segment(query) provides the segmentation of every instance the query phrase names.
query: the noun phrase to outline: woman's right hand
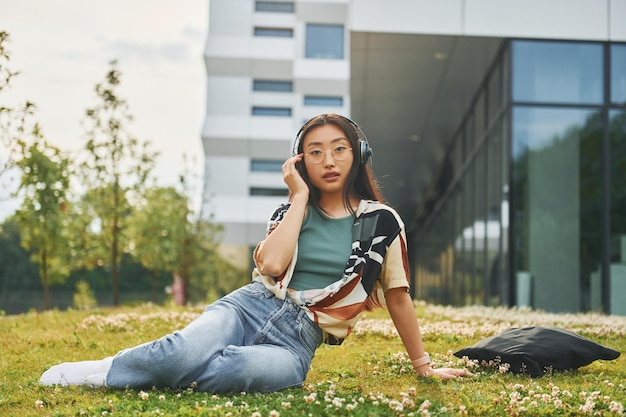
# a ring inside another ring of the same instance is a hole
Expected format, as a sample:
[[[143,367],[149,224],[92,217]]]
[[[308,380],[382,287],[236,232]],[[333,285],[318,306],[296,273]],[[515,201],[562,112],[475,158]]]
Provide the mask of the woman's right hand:
[[[283,179],[285,183],[289,188],[291,197],[298,196],[305,197],[305,200],[308,199],[309,189],[297,168],[296,164],[299,163],[304,164],[303,160],[304,154],[301,153],[286,160],[282,167]]]

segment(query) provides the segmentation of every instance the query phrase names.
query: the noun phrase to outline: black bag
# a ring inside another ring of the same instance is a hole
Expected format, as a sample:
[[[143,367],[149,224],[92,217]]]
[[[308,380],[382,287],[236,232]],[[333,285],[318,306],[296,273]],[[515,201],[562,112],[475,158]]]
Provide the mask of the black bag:
[[[469,347],[458,350],[454,355],[460,358],[466,356],[471,359],[488,362],[500,358],[501,363],[510,365],[509,371],[516,374],[522,373],[534,377],[543,376],[544,372],[551,370],[558,371],[578,369],[589,364],[598,359],[613,360],[620,356],[620,352],[602,345],[568,330],[551,327],[510,328],[497,335],[486,338]]]

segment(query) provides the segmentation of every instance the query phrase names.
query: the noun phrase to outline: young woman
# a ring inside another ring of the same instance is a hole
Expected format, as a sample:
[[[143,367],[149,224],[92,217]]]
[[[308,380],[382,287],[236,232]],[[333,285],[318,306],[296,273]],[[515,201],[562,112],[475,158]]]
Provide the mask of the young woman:
[[[338,344],[350,333],[363,311],[386,305],[417,374],[424,377],[454,378],[471,374],[465,369],[433,369],[424,348],[409,289],[409,277],[404,226],[396,212],[382,202],[380,192],[367,162],[372,152],[360,128],[348,118],[334,114],[322,114],[311,119],[302,127],[296,138],[293,155],[282,166],[284,180],[290,191],[289,202],[280,206],[270,218],[266,237],[254,250],[255,267],[252,282],[208,306],[200,316],[183,329],[151,342],[121,351],[117,355],[102,360],[66,363],[51,367],[42,376],[40,382],[45,385],[83,385],[141,389],[153,387],[187,388],[193,384],[197,390],[211,392],[268,392],[301,385],[305,379],[316,349],[321,343]]]

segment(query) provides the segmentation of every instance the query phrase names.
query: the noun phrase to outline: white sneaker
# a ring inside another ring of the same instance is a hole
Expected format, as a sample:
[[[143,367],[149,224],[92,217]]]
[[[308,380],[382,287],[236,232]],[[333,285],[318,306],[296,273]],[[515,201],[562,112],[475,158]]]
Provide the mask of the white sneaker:
[[[43,385],[58,385],[62,386],[75,385],[79,385],[88,386],[93,388],[106,386],[106,376],[112,364],[113,357],[108,357],[102,360],[74,362],[68,362],[53,366],[42,374],[39,382]]]

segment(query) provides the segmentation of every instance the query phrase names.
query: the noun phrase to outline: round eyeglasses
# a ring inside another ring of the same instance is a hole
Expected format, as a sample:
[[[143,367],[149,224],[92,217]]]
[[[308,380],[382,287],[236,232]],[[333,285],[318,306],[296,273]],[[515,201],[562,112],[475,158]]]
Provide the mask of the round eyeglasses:
[[[332,158],[337,161],[341,162],[347,159],[349,155],[351,155],[352,148],[348,148],[344,146],[338,146],[331,150]],[[326,152],[320,149],[315,149],[310,151],[305,154],[306,158],[313,164],[319,164],[323,162],[325,158]]]

